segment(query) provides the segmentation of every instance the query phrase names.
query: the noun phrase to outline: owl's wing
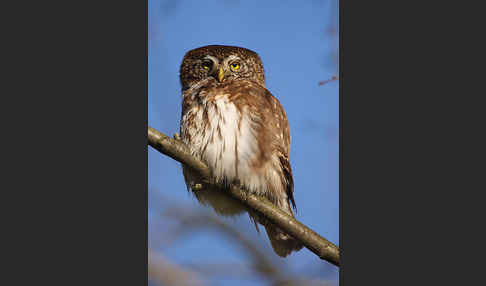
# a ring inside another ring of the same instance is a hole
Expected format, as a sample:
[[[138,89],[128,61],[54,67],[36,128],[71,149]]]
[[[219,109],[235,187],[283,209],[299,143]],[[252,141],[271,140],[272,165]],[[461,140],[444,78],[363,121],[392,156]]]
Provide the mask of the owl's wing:
[[[280,164],[280,171],[282,184],[287,196],[287,201],[284,207],[293,215],[291,208],[297,210],[293,195],[294,185],[291,166],[289,158],[290,146],[290,136],[288,119],[284,110],[280,103],[266,88],[263,97],[266,104],[262,103],[266,126],[263,131],[271,136],[273,153],[278,157]],[[300,241],[287,234],[280,229],[271,224],[266,224],[265,228],[273,249],[280,257],[285,257],[293,251],[299,251],[303,246]]]
[[[285,189],[289,200],[292,204],[292,206],[296,211],[296,205],[293,196],[294,184],[293,180],[292,171],[289,158],[290,148],[290,133],[288,120],[285,112],[282,106],[278,100],[266,89],[266,96],[271,102],[271,113],[273,113],[275,117],[275,137],[277,150],[284,178],[285,185]]]

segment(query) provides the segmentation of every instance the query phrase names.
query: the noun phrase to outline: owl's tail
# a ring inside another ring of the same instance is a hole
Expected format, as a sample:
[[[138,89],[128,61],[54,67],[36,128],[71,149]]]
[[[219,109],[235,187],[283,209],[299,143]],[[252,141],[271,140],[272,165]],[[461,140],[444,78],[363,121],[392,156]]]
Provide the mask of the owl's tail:
[[[299,251],[303,247],[302,244],[291,236],[285,233],[277,227],[268,224],[265,228],[273,249],[274,249],[275,253],[282,257],[286,257],[288,255],[293,251]]]
[[[257,219],[257,221],[265,227],[266,232],[271,244],[273,249],[276,254],[282,257],[288,256],[291,252],[295,251],[299,251],[303,246],[300,242],[290,235],[283,231],[279,228],[270,222],[266,219],[262,217],[257,214],[250,212],[250,217],[253,217],[253,220]],[[287,212],[290,216],[294,217],[289,201],[284,201],[280,207],[283,210]]]

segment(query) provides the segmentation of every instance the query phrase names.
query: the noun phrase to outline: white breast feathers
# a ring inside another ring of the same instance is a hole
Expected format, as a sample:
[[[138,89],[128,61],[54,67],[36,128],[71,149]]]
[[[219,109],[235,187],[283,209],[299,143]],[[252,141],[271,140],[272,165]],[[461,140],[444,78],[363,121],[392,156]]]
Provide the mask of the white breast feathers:
[[[194,106],[183,115],[182,122],[183,141],[191,148],[192,153],[203,160],[208,166],[212,172],[213,176],[219,181],[234,182],[232,181],[237,180],[248,189],[257,193],[264,192],[267,187],[264,174],[258,174],[258,171],[251,164],[258,152],[258,145],[253,124],[246,112],[245,107],[240,111],[234,103],[229,101],[226,95],[216,97],[214,100],[204,102],[200,105]]]

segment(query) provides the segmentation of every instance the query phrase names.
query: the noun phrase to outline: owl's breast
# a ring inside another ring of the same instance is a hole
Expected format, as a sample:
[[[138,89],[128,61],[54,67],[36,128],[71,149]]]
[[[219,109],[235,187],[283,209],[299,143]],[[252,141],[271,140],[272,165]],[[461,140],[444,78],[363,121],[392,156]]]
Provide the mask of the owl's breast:
[[[262,176],[258,176],[254,167],[255,155],[259,154],[258,145],[254,123],[245,108],[240,106],[230,100],[227,95],[222,94],[200,104],[192,105],[183,115],[181,123],[181,135],[184,141],[190,148],[193,154],[203,160],[208,166],[212,172],[212,174],[218,181],[231,182],[238,181],[250,189],[260,189],[264,183]]]

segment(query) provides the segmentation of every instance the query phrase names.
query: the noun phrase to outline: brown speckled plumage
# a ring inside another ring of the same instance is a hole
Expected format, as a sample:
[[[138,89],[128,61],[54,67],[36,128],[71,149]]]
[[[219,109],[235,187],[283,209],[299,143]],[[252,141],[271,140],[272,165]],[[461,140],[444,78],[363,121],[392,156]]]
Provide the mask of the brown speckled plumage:
[[[183,98],[181,124],[181,138],[190,148],[193,155],[201,159],[208,165],[214,178],[220,182],[238,184],[246,191],[264,196],[288,214],[293,215],[291,204],[294,208],[292,171],[289,160],[290,146],[290,137],[288,121],[284,110],[279,102],[265,87],[265,77],[262,63],[258,55],[250,50],[238,47],[212,45],[191,50],[184,57],[180,70],[180,76]],[[194,190],[194,194],[201,203],[209,205],[218,213],[224,215],[234,215],[246,211],[244,207],[235,201],[219,195],[219,190],[204,188],[200,190]],[[297,241],[255,214],[249,213],[252,219],[265,226],[273,248],[277,254],[284,257],[302,247]],[[189,188],[194,189],[194,185],[200,183],[197,177],[184,167],[184,177]]]

